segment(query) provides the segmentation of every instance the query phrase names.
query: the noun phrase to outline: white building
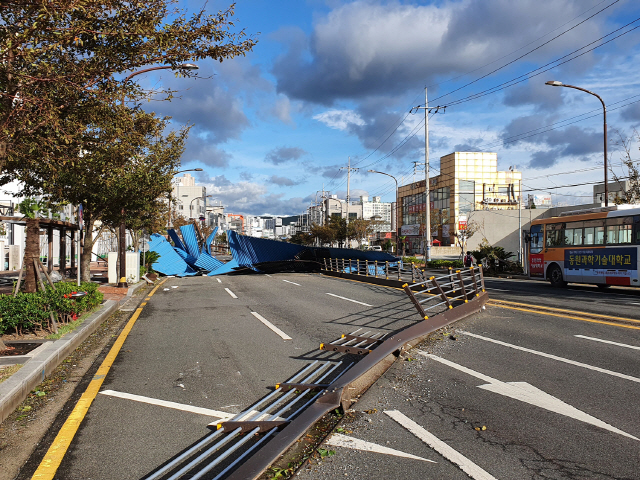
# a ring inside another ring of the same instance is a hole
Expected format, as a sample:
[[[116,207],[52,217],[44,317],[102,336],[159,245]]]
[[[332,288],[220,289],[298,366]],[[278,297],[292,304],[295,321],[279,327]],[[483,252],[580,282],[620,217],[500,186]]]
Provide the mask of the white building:
[[[184,173],[182,177],[177,177],[173,179],[172,199],[178,214],[189,220],[194,219],[205,222],[207,219],[205,214],[207,210],[206,199],[206,187],[195,185],[195,178],[188,173]]]
[[[362,206],[362,218],[366,220],[373,219],[381,223],[377,223],[374,228],[374,232],[388,232],[392,231],[392,203],[381,202],[381,197],[377,196],[372,197],[372,201],[369,201],[368,196],[361,196],[360,201],[356,204]]]

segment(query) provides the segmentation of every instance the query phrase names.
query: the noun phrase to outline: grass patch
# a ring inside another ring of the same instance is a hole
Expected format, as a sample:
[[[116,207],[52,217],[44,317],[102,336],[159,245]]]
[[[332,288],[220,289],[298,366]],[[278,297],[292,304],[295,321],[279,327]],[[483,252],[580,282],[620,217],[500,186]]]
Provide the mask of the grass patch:
[[[21,364],[15,364],[17,365],[13,365],[6,367],[0,369],[0,383],[1,383],[9,378],[19,370],[23,365]]]
[[[57,334],[51,334],[46,337],[46,339],[51,339],[55,340],[59,339],[64,335],[77,329],[96,309],[85,313],[80,317],[76,320],[64,325],[59,325]]]

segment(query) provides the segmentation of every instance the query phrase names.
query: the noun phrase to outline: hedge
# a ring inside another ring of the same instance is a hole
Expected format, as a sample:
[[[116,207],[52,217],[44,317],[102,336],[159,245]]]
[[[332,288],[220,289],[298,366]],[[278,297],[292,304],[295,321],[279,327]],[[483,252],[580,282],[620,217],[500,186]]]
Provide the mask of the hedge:
[[[98,291],[98,284],[89,282],[82,282],[79,288],[75,282],[58,282],[55,290],[49,286],[46,286],[46,291],[39,291],[35,293],[20,293],[14,298],[12,294],[0,295],[0,334],[15,332],[21,334],[38,330],[51,330],[49,311],[53,311],[59,324],[65,324],[77,319],[81,315],[101,304],[103,299],[103,294]],[[88,292],[86,296],[75,299],[71,298],[71,294],[77,291]]]

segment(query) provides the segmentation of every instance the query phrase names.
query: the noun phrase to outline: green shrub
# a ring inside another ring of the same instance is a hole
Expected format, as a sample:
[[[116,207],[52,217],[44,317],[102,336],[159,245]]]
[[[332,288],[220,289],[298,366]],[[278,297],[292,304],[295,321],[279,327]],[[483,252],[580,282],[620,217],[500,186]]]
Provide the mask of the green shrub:
[[[427,267],[432,268],[462,268],[464,263],[460,260],[451,260],[437,259],[427,262]]]
[[[409,256],[407,257],[403,257],[402,260],[405,263],[409,263],[407,264],[413,263],[417,264],[419,262],[417,257]]]
[[[90,282],[82,282],[79,288],[74,282],[58,282],[55,290],[48,285],[45,292],[39,291],[35,293],[19,293],[15,298],[11,295],[0,295],[0,334],[14,331],[20,334],[38,329],[43,329],[49,322],[49,312],[53,311],[57,317],[57,321],[63,324],[76,319],[83,313],[97,307],[103,301],[103,294],[98,291],[98,285]],[[86,291],[88,295],[75,299],[70,295],[77,291]]]

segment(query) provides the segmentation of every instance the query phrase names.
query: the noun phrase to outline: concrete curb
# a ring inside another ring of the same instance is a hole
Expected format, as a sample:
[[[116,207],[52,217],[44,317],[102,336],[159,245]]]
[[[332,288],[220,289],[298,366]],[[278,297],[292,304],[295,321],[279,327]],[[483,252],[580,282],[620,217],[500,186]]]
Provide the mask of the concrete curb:
[[[102,304],[101,308],[84,321],[79,328],[57,340],[43,344],[38,350],[18,371],[5,381],[0,384],[0,422],[4,421],[24,400],[31,391],[38,385],[72,352],[90,335],[97,330],[104,320],[128,300],[140,288],[147,282],[139,282],[138,284],[129,288],[126,296],[121,301],[108,300]]]

